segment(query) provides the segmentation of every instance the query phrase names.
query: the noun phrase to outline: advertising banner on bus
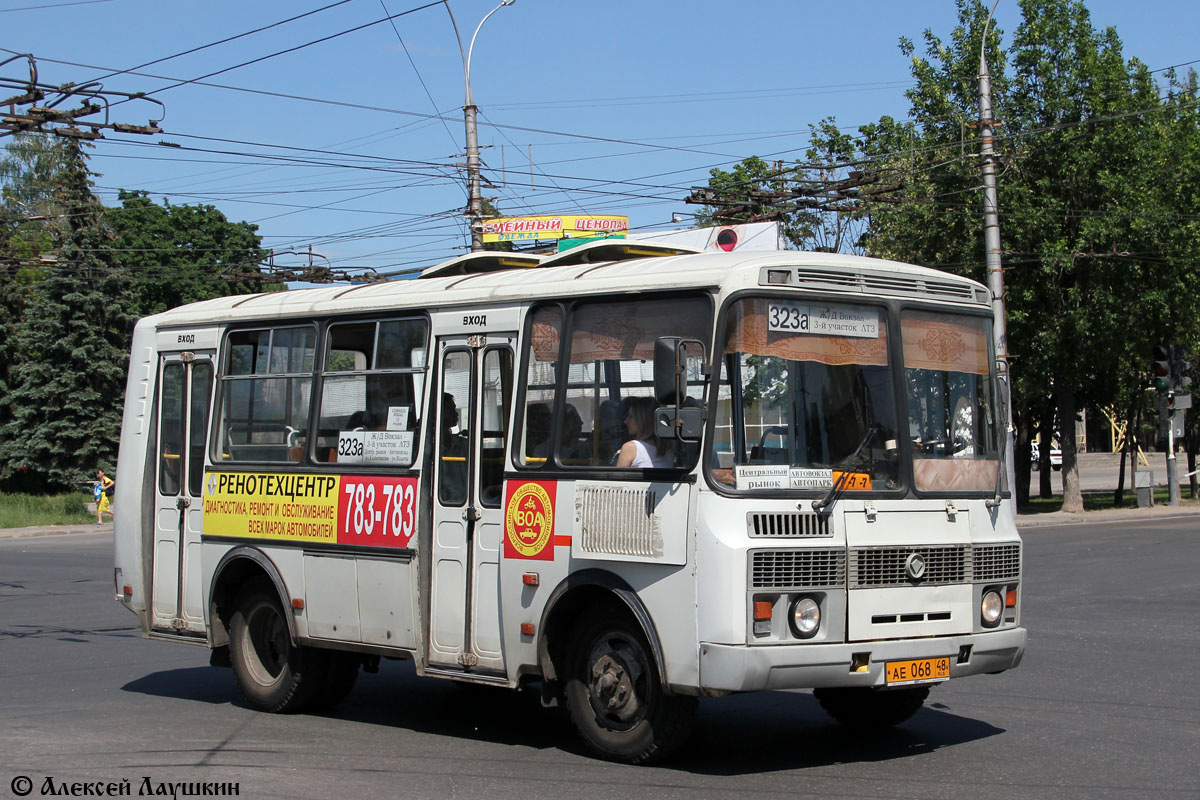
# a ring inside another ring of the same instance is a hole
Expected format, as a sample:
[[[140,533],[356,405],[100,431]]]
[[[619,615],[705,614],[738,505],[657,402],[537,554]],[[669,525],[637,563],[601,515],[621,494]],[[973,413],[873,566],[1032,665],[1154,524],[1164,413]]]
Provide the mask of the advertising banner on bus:
[[[416,478],[317,474],[298,474],[208,471],[205,477],[203,509],[205,536],[394,548],[408,548],[415,532],[416,510]]]

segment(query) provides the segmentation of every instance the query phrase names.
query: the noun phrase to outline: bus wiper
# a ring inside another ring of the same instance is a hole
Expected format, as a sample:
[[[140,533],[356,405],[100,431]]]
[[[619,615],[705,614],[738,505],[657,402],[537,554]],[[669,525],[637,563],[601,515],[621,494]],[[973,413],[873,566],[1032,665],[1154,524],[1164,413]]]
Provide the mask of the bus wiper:
[[[812,507],[817,513],[821,513],[835,502],[843,492],[850,474],[847,470],[843,470],[826,495],[820,500],[812,500]],[[843,467],[848,465],[859,457],[866,446],[878,432],[879,428],[877,424],[869,427],[853,453],[838,464]]]

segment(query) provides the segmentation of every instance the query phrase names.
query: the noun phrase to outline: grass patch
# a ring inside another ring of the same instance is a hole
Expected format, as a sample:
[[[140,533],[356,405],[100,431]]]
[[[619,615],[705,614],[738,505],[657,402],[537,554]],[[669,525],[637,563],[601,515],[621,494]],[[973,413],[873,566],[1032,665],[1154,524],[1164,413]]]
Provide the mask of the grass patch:
[[[92,498],[80,492],[55,495],[0,494],[0,528],[15,528],[48,525],[82,524],[95,521],[94,514],[88,511],[87,505]]]
[[[1113,490],[1091,491],[1083,493],[1084,511],[1101,511],[1119,508],[1137,508],[1137,493],[1135,489],[1126,489],[1123,503],[1119,506],[1113,503],[1114,494]],[[1020,507],[1018,513],[1024,515],[1032,515],[1056,512],[1061,510],[1063,500],[1061,495],[1056,495],[1050,498],[1031,497],[1028,504]],[[1167,486],[1153,488],[1154,506],[1166,506],[1169,501],[1169,491]],[[1189,489],[1185,484],[1180,491],[1180,506],[1200,505],[1200,499],[1191,499]]]

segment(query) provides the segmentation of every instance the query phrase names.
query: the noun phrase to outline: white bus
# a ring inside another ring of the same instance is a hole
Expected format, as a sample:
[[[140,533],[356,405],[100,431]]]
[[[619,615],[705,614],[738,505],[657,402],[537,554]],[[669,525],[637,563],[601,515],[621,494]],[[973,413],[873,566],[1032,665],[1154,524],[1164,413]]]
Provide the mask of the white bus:
[[[1007,418],[993,350],[989,293],[977,282],[924,268],[868,258],[798,252],[693,254],[680,247],[608,240],[547,257],[481,252],[430,268],[419,279],[213,299],[143,319],[134,335],[119,458],[115,563],[115,599],[139,617],[144,636],[208,646],[213,664],[230,666],[249,704],[273,713],[327,707],[348,695],[360,669],[375,671],[381,658],[412,660],[419,675],[514,688],[536,681],[546,704],[564,703],[580,736],[601,756],[635,764],[665,757],[685,742],[699,699],[755,690],[812,689],[829,714],[852,727],[891,726],[913,715],[937,682],[1017,667],[1027,636],[1020,624],[1021,548],[1000,445]],[[621,467],[637,454],[650,465]]]

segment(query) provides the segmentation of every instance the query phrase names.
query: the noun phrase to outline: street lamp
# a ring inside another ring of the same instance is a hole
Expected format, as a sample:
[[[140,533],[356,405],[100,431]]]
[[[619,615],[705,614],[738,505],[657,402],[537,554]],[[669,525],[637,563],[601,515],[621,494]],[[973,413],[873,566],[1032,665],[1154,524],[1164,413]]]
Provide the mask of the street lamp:
[[[469,200],[468,214],[471,233],[471,251],[475,252],[483,249],[481,220],[482,216],[482,202],[480,186],[480,165],[476,118],[477,108],[474,103],[470,80],[470,63],[475,40],[484,22],[502,7],[512,5],[517,0],[503,0],[480,20],[465,51],[454,17],[447,0],[442,1],[452,21],[463,62],[465,82],[465,93],[464,112]]]

